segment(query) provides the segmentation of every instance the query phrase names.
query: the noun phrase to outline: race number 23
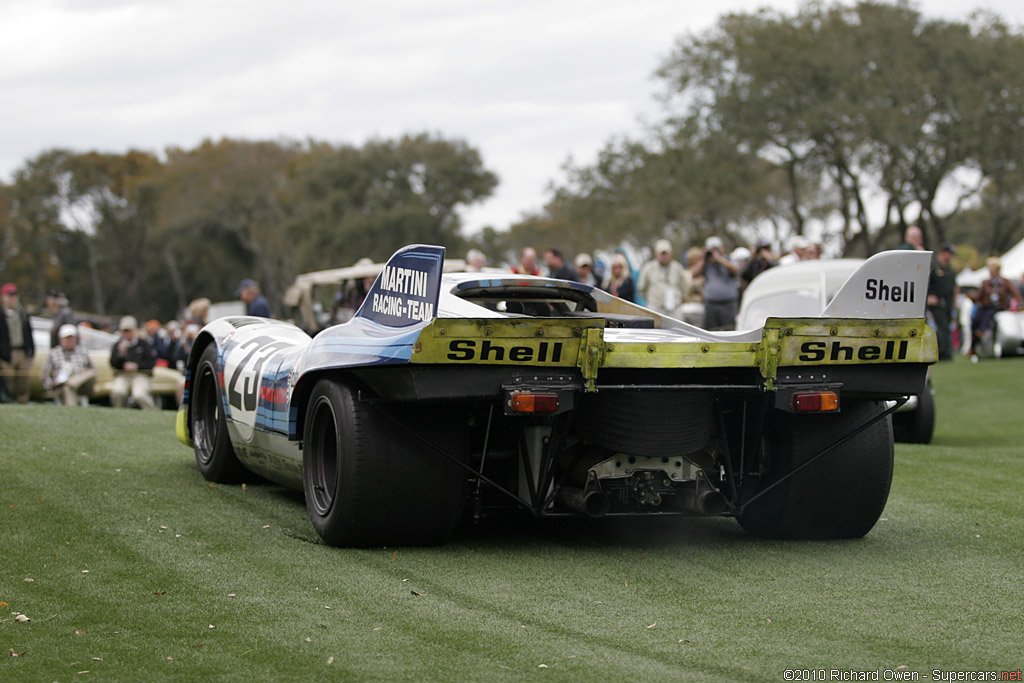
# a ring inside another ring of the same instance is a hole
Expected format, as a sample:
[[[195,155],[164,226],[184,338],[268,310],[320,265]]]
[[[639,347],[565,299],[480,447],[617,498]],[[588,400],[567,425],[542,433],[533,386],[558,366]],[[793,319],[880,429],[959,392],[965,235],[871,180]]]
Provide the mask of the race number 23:
[[[278,351],[290,347],[290,342],[276,341],[271,337],[267,336],[260,336],[248,340],[240,344],[237,349],[237,354],[249,349],[245,356],[238,363],[228,382],[228,402],[234,408],[250,412],[255,410],[258,402],[258,390],[261,370],[265,362]]]

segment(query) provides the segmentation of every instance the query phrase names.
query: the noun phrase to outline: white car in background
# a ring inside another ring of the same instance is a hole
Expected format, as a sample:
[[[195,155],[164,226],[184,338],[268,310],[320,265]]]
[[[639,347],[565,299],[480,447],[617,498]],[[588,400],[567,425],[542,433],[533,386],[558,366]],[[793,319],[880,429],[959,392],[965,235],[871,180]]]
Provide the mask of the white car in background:
[[[754,279],[743,293],[737,323],[737,330],[755,329],[763,325],[769,317],[785,317],[789,318],[816,317],[822,314],[839,289],[855,271],[866,262],[862,259],[840,259],[803,261],[791,265],[771,268]],[[934,393],[929,378],[922,393],[912,397],[892,415],[894,435],[897,441],[916,443],[930,443],[933,435],[935,419]],[[865,300],[875,297],[875,301],[865,302],[875,305],[878,298],[886,297],[895,300],[921,300],[927,295],[927,291],[917,291],[911,283],[907,287],[865,293]]]

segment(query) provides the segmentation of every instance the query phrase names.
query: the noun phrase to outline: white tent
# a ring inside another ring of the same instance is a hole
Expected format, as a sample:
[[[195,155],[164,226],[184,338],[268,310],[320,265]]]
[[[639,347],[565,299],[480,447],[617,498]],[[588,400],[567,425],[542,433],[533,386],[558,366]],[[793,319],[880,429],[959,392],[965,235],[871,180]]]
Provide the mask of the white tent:
[[[1019,282],[1024,274],[1024,240],[1022,240],[1000,257],[1002,262],[1001,275],[1008,279]],[[988,278],[988,268],[982,267],[977,270],[966,269],[957,276],[957,284],[962,288],[978,288],[984,280]]]

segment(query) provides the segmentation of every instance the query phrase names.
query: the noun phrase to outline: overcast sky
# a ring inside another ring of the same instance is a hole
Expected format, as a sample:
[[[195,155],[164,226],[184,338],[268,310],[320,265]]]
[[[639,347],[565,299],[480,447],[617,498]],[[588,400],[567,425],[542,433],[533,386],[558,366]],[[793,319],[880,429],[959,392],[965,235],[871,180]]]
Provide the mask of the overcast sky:
[[[168,146],[193,147],[205,138],[306,139],[362,145],[367,139],[427,131],[465,140],[481,151],[486,167],[499,174],[500,184],[491,200],[463,214],[470,233],[488,224],[502,229],[546,203],[548,183],[561,177],[560,168],[568,157],[587,163],[613,135],[639,135],[643,122],[658,119],[658,84],[651,76],[679,36],[709,28],[725,11],[751,11],[765,4],[792,13],[796,1],[717,0],[709,3],[690,0],[293,0],[0,0],[0,180],[10,183],[14,170],[39,152],[53,147],[114,152],[137,148],[159,153]],[[926,16],[965,20],[972,8],[989,8],[1017,27],[1024,23],[1024,4],[1017,0],[926,0],[916,5]]]

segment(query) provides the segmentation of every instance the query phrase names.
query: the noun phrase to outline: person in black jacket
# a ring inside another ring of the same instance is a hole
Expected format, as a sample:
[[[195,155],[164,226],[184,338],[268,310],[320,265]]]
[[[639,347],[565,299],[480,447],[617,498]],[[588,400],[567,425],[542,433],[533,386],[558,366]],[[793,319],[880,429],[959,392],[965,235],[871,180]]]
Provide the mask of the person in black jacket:
[[[142,409],[156,409],[151,390],[151,374],[156,362],[157,354],[154,348],[147,340],[140,337],[138,333],[138,324],[133,316],[126,316],[121,319],[119,326],[120,338],[111,349],[110,363],[114,371],[114,378],[111,390],[111,402],[114,407],[124,407],[130,395]]]
[[[0,397],[7,393],[15,400],[21,403],[28,402],[30,395],[30,377],[34,347],[31,327],[28,316],[19,302],[17,285],[7,282],[0,289],[0,298],[2,298],[2,315],[0,315],[0,376],[5,386],[0,387]]]
[[[756,277],[763,272],[775,266],[776,262],[769,243],[763,242],[757,245],[754,255],[741,273],[741,284],[744,289]]]
[[[543,256],[545,263],[549,270],[549,277],[559,279],[574,281],[579,281],[579,276],[575,268],[565,262],[563,254],[557,248],[549,247],[544,252]]]

